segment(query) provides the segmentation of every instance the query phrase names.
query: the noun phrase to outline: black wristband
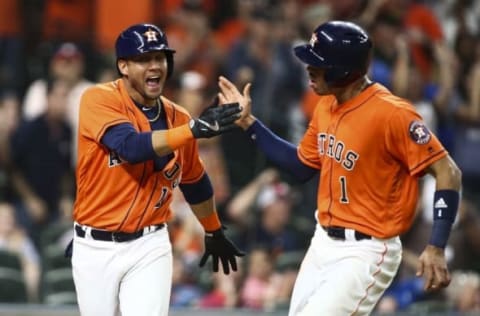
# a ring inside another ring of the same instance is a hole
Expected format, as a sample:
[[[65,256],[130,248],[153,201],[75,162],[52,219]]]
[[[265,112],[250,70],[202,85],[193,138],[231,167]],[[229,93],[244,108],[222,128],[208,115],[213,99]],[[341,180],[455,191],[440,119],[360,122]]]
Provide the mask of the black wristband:
[[[457,213],[459,201],[459,193],[454,190],[437,190],[434,195],[434,219],[430,241],[430,244],[440,248],[445,248],[450,234],[451,229]]]

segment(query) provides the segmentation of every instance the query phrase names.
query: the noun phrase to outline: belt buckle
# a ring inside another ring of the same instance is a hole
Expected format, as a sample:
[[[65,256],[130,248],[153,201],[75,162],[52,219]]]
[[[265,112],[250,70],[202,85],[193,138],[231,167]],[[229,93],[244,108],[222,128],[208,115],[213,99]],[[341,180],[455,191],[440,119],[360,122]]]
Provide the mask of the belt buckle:
[[[327,233],[332,239],[339,240],[343,240],[343,242],[346,238],[345,237],[345,230],[340,227],[330,226],[328,227],[327,228]]]
[[[121,234],[121,232],[113,232],[111,233],[112,241],[115,242],[122,242],[128,240],[124,238],[123,238]]]

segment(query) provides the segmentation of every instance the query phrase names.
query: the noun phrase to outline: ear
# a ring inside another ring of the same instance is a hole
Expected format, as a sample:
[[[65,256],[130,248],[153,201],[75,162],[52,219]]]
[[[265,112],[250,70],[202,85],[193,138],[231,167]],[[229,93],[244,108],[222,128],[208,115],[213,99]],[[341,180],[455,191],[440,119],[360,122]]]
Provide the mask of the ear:
[[[128,76],[128,64],[126,60],[120,59],[117,62],[117,67],[121,75],[126,76]]]

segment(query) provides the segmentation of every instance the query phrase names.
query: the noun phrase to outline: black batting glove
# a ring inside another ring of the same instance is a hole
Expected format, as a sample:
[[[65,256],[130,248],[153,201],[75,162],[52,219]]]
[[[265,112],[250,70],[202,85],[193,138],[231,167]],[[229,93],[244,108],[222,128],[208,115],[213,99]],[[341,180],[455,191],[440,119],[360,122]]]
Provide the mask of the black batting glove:
[[[212,105],[203,111],[197,119],[190,119],[190,128],[194,137],[197,138],[209,138],[220,135],[233,129],[237,126],[233,123],[240,118],[241,106],[237,103],[231,103],[220,106],[218,104],[218,98],[216,98]]]
[[[237,271],[237,266],[236,257],[242,257],[246,254],[239,250],[233,243],[229,238],[224,235],[223,228],[221,228],[212,232],[205,232],[205,251],[200,261],[199,266],[203,267],[210,256],[212,256],[213,266],[213,272],[219,272],[219,261],[221,261],[224,273],[228,275],[230,271],[230,266],[233,271]]]

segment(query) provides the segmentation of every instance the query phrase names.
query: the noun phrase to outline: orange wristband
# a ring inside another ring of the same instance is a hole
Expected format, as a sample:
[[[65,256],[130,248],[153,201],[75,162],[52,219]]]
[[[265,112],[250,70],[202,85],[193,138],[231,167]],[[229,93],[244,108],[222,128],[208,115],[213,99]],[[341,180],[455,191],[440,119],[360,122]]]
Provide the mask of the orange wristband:
[[[204,228],[205,232],[212,232],[221,228],[221,223],[218,216],[217,212],[212,212],[211,214],[205,217],[201,218],[199,218],[199,221]]]
[[[188,123],[172,129],[168,129],[166,132],[166,141],[170,149],[174,150],[184,145],[189,141],[193,139],[193,135],[190,128]]]

